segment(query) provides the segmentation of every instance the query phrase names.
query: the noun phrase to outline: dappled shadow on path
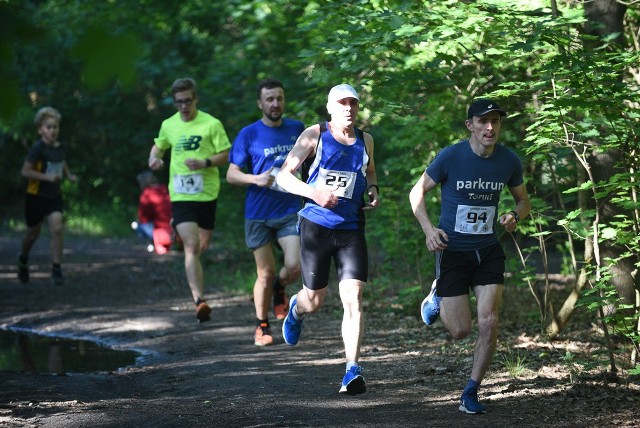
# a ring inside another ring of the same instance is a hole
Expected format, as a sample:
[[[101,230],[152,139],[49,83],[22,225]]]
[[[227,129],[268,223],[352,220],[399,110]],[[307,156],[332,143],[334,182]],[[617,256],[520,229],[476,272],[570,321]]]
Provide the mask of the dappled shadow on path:
[[[273,323],[276,346],[260,348],[253,345],[253,306],[249,296],[224,292],[210,283],[208,299],[213,308],[212,321],[198,325],[183,277],[181,254],[162,256],[147,254],[135,240],[101,240],[69,239],[65,256],[66,286],[54,287],[48,283],[45,267],[39,267],[32,283],[23,286],[15,278],[13,262],[17,237],[0,238],[0,327],[30,329],[53,335],[94,340],[119,349],[132,349],[144,352],[144,358],[135,366],[111,373],[93,373],[58,376],[0,372],[0,426],[129,426],[318,427],[533,426],[638,425],[638,389],[605,384],[572,385],[562,373],[550,377],[540,370],[523,380],[510,379],[495,362],[480,394],[490,409],[488,415],[468,416],[457,411],[457,399],[470,371],[470,342],[453,342],[439,325],[429,330],[415,317],[396,316],[370,304],[362,359],[367,385],[367,394],[350,398],[337,393],[344,369],[343,345],[340,336],[340,306],[335,292],[330,293],[326,308],[307,318],[300,343],[293,348],[283,343],[279,323]],[[46,247],[33,255],[36,262],[46,267]]]

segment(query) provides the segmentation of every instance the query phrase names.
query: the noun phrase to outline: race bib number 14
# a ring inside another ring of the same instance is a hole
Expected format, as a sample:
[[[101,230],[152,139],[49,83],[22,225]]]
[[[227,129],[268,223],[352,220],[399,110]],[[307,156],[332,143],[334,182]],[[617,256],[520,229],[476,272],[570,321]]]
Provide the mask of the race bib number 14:
[[[489,234],[493,233],[493,227],[496,210],[496,208],[491,206],[489,207],[458,205],[456,216],[455,231],[460,233],[471,234]]]
[[[175,175],[173,179],[173,185],[175,193],[188,194],[197,194],[202,192],[204,188],[203,178],[202,174],[191,174],[189,175]]]

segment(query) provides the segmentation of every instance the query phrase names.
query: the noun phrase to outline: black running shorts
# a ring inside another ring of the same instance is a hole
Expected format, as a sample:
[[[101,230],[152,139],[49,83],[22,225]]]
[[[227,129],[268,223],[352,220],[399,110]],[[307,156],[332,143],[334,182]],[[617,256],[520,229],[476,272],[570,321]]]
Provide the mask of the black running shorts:
[[[477,285],[504,284],[505,256],[501,244],[497,243],[489,247],[473,251],[453,251],[445,250],[436,252],[436,261],[437,295],[441,297],[451,297],[469,294],[470,288]]]
[[[172,224],[174,227],[181,223],[190,222],[194,222],[198,224],[199,228],[207,230],[213,230],[215,225],[216,216],[217,200],[201,202],[199,201],[182,201],[172,202],[172,210],[173,220]]]
[[[354,279],[366,282],[368,278],[368,263],[366,239],[363,230],[359,229],[348,230],[336,229],[328,229],[302,217],[300,225],[301,251],[301,264],[303,284],[308,288],[314,290],[319,290],[328,287],[331,264],[331,260],[334,260],[339,281],[347,279]]]
[[[42,223],[48,216],[54,212],[63,212],[63,202],[61,194],[59,194],[52,198],[36,195],[26,194],[25,199],[25,222],[28,227],[34,227]]]

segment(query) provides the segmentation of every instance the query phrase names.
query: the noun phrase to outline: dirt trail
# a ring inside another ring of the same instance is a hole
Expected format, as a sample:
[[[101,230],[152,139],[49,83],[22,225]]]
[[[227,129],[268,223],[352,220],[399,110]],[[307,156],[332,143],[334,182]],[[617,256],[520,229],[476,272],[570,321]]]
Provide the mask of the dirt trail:
[[[213,321],[197,324],[183,277],[181,254],[159,256],[147,253],[136,239],[105,240],[68,237],[65,247],[65,286],[55,287],[49,284],[46,236],[38,242],[31,259],[34,271],[30,285],[22,285],[15,278],[14,260],[20,236],[13,234],[0,236],[0,328],[21,327],[68,337],[97,340],[120,349],[135,349],[146,353],[140,364],[117,372],[78,374],[61,376],[0,372],[0,427],[24,427],[145,426],[154,427],[341,427],[510,426],[640,426],[638,385],[624,387],[597,382],[570,385],[567,373],[542,367],[524,379],[513,380],[495,364],[480,393],[489,410],[488,415],[468,416],[457,411],[457,399],[471,366],[469,343],[453,344],[440,325],[428,330],[416,317],[398,317],[380,307],[368,307],[367,330],[361,362],[367,382],[367,394],[351,397],[338,394],[344,364],[340,328],[341,306],[333,292],[325,308],[307,319],[300,343],[295,348],[282,343],[279,323],[273,325],[276,346],[260,348],[253,345],[253,307],[248,295],[233,295],[222,292],[213,279],[207,281]],[[501,341],[515,341],[518,336],[508,336]]]

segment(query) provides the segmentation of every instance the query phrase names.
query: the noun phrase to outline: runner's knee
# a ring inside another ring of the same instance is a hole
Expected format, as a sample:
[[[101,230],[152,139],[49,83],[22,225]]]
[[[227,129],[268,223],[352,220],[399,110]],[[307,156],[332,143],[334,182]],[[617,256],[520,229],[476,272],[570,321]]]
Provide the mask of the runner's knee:
[[[299,263],[289,266],[285,266],[285,278],[283,278],[285,283],[289,284],[300,278],[301,274],[301,268]]]
[[[362,303],[362,290],[364,285],[361,281],[353,280],[348,280],[346,281],[341,281],[339,286],[340,290],[340,295],[342,302],[345,307],[349,306],[350,308],[359,309]]]
[[[457,318],[452,321],[449,320],[445,312],[444,314],[441,308],[441,319],[443,323],[451,335],[454,340],[460,340],[465,338],[469,336],[471,332],[471,320],[462,320],[463,317]]]
[[[494,313],[489,313],[491,314],[483,315],[478,317],[478,322],[479,334],[484,335],[491,335],[497,330],[498,326],[498,316]]]
[[[263,267],[257,267],[256,271],[257,273],[258,280],[265,283],[270,285],[272,283],[275,278],[276,274],[274,268],[271,266],[267,266]]]

